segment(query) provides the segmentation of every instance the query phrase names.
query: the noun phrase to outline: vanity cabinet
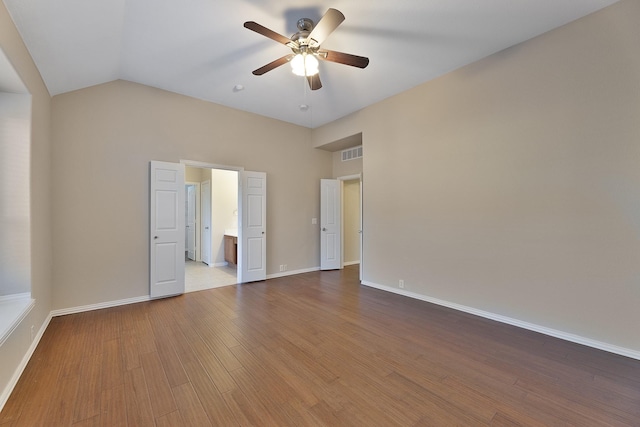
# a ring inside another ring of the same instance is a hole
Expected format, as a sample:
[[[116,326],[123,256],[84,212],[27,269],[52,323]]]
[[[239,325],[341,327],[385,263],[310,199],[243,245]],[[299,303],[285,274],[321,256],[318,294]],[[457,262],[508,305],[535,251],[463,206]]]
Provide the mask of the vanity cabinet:
[[[228,235],[224,234],[224,247],[225,261],[232,264],[237,265],[237,236]]]

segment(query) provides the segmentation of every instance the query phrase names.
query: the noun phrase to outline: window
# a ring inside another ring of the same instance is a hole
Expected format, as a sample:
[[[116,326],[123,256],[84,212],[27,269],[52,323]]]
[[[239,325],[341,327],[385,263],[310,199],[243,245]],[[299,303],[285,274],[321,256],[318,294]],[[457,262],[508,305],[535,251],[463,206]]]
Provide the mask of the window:
[[[31,97],[4,54],[0,50],[0,345],[34,305],[31,296],[31,269],[30,200],[30,140],[31,118]]]

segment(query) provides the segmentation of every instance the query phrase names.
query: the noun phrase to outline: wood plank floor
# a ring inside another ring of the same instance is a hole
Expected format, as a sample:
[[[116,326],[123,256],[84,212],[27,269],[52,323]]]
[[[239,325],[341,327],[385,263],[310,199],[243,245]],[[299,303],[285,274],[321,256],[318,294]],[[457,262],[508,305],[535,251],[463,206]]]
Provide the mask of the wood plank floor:
[[[357,265],[341,271],[317,272],[203,291],[168,299],[54,318],[0,416],[0,426],[232,426],[239,425],[276,426],[452,426],[539,426],[562,425],[587,426],[640,426],[640,362],[359,285]]]

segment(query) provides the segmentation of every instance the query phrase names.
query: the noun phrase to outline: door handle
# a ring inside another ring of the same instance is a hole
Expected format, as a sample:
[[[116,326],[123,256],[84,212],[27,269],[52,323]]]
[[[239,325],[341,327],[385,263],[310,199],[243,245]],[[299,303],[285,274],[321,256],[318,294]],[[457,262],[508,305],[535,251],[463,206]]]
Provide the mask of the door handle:
[[[326,228],[324,227],[323,226],[322,231],[326,231]]]
[[[154,236],[154,239],[158,239],[158,236]]]

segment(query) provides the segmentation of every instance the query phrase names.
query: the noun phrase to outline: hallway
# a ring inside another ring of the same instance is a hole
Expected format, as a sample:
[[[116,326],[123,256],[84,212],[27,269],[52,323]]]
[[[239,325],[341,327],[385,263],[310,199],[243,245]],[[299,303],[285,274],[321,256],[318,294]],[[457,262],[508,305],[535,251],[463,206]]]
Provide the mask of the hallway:
[[[210,267],[203,263],[187,260],[185,263],[185,292],[191,292],[237,284],[237,275],[236,266],[231,264],[223,267]]]

